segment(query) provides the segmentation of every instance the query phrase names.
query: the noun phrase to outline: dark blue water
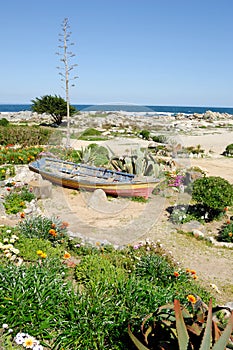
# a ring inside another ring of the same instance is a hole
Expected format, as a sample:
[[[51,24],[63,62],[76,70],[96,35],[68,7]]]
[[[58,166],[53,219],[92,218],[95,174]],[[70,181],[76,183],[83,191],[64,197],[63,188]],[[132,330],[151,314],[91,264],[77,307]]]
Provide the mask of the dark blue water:
[[[233,114],[233,108],[227,107],[210,107],[205,106],[201,107],[194,106],[153,106],[131,105],[74,105],[75,108],[81,111],[115,111],[138,112],[156,112],[161,114],[166,113],[176,114],[179,113],[191,114],[196,113],[202,114],[209,110],[215,112]],[[30,111],[31,109],[31,104],[0,104],[0,112],[9,112]]]

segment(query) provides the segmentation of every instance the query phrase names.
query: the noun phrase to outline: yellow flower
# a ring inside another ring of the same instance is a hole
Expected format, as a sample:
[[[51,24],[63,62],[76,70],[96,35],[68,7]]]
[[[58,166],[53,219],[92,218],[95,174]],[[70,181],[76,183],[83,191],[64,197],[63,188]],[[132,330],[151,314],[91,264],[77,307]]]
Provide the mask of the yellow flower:
[[[196,297],[194,295],[190,294],[187,296],[188,301],[192,303],[196,303]]]
[[[43,254],[43,251],[41,250],[37,250],[37,255],[41,256],[39,255]]]
[[[40,258],[46,258],[47,256],[47,254],[43,252],[40,256],[42,257]]]

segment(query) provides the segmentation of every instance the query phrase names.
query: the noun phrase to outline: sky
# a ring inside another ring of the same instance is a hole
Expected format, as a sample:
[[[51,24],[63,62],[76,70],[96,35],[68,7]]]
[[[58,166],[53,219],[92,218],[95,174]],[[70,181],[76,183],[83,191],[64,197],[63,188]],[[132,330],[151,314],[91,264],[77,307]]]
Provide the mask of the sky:
[[[75,55],[69,62],[70,67],[77,64],[70,72],[71,83],[75,83],[75,87],[70,87],[70,104],[110,104],[117,103],[148,105],[203,106],[233,107],[233,0],[7,0],[0,3],[0,39],[1,43],[0,62],[0,104],[31,103],[32,99],[46,95],[58,95],[65,98],[65,87],[60,78],[58,66],[62,67],[61,57],[55,53],[61,52],[59,38],[62,39],[62,23],[64,18],[68,18],[71,33],[69,43],[75,43],[68,49]],[[72,81],[73,76],[79,77]]]

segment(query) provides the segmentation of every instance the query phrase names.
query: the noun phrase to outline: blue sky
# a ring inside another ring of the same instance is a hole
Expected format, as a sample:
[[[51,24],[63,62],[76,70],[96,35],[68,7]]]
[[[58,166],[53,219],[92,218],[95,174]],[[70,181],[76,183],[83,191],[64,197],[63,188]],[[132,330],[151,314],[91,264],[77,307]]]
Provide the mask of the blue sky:
[[[70,89],[71,104],[123,103],[149,105],[221,106],[233,107],[233,0],[78,0],[9,0],[0,2],[0,33],[1,43],[0,66],[0,103],[29,103],[34,98],[48,94],[66,96],[56,67],[60,65],[57,54],[59,34],[62,30],[61,23],[66,16],[69,20],[71,35],[71,40],[75,45],[70,48],[77,56],[70,62],[79,64],[73,71],[78,78],[74,87]]]

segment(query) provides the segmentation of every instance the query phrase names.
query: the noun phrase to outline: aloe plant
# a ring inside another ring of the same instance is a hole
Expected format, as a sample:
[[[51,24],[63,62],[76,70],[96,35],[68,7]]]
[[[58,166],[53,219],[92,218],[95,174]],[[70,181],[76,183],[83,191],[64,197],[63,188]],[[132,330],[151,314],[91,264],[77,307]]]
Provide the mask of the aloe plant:
[[[193,313],[190,312],[187,307],[181,306],[179,300],[174,300],[174,305],[170,304],[159,307],[155,312],[146,316],[141,325],[141,333],[139,337],[136,337],[132,332],[129,324],[128,331],[129,335],[135,346],[140,350],[218,350],[233,349],[231,336],[233,328],[233,311],[232,311],[225,329],[213,319],[213,313],[222,309],[227,309],[223,307],[212,308],[212,300],[210,300],[208,308],[199,298],[193,305]]]
[[[132,152],[131,156],[119,157],[113,157],[110,161],[111,164],[116,170],[134,174],[140,176],[150,176],[159,177],[161,173],[161,167],[157,162],[155,158],[149,153],[146,151],[142,151],[138,149],[133,151]]]

